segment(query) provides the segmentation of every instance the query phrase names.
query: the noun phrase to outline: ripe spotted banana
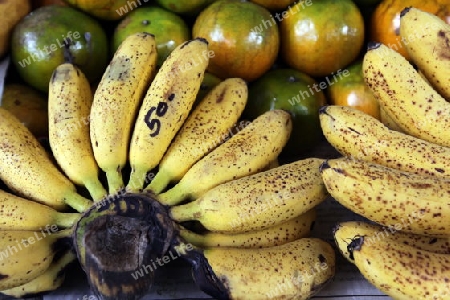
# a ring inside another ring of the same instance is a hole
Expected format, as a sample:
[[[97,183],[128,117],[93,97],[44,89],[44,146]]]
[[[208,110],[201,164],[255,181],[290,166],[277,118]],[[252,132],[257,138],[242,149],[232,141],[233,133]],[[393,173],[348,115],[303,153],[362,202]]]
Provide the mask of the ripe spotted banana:
[[[411,245],[407,245],[396,240],[387,238],[378,240],[375,242],[369,242],[370,236],[349,236],[345,238],[351,241],[348,246],[349,252],[356,266],[365,278],[377,288],[388,295],[397,300],[421,300],[426,299],[445,300],[450,298],[450,288],[449,284],[450,272],[450,263],[449,254],[435,253],[417,248]]]
[[[71,236],[72,231],[69,228],[63,231],[55,232],[50,230],[34,231],[24,231],[26,230],[13,231],[5,230],[0,232],[0,291],[22,285],[42,274],[48,269],[55,255],[62,245],[58,246],[58,242]]]
[[[224,143],[220,145],[192,166],[180,181],[172,188],[158,196],[161,202],[166,205],[175,205],[186,199],[198,198],[202,194],[212,188],[222,183],[259,172],[278,156],[289,138],[292,128],[292,121],[288,112],[281,110],[270,110],[260,116]]]
[[[401,128],[389,114],[381,105],[380,108],[380,121],[387,127],[391,130],[400,131],[398,132],[403,132],[403,130]]]
[[[201,248],[216,247],[259,248],[277,246],[302,238],[308,237],[316,219],[317,211],[313,208],[305,213],[284,222],[260,230],[229,234],[225,233],[211,232],[200,234],[190,231],[184,228],[180,228],[180,236],[187,242]]]
[[[435,89],[448,101],[450,101],[450,63],[449,54],[450,46],[449,42],[450,38],[450,25],[435,15],[413,7],[403,10],[400,20],[400,36],[403,37],[404,46],[412,60],[417,66]]]
[[[251,249],[214,247],[202,250],[194,249],[184,252],[183,257],[192,264],[194,280],[199,288],[216,299],[251,299],[256,300],[279,299],[308,299],[319,291],[335,276],[335,252],[329,243],[317,238],[303,238],[282,245],[265,248]]]
[[[424,176],[350,158],[339,158],[325,161],[320,168],[324,183],[331,196],[341,204],[354,212],[382,225],[387,226],[401,227],[403,231],[432,236],[450,236],[450,206],[448,201],[450,194],[450,179],[431,176]]]
[[[430,142],[444,146],[450,146],[450,104],[434,89],[421,77],[408,60],[396,51],[380,43],[375,43],[370,45],[369,49],[364,56],[363,63],[363,74],[366,83],[377,98],[381,105],[402,129],[406,133]]]
[[[323,160],[316,158],[308,158],[275,168],[221,184],[210,190],[192,202],[171,207],[170,212],[173,219],[179,222],[193,220],[199,221],[207,230],[222,232],[242,232],[267,228],[301,215],[325,200],[328,195],[319,172],[319,167]]]
[[[198,38],[185,42],[174,49],[158,71],[145,96],[137,117],[131,140],[129,157],[131,168],[130,178],[126,188],[130,191],[137,191],[143,188],[148,172],[158,165],[172,140],[183,124],[192,108],[204,76],[205,71],[209,61],[208,57],[200,56],[209,50],[206,39]]]
[[[13,115],[5,109],[0,108],[0,161],[2,162],[0,168],[0,179],[12,190],[28,199],[32,199],[59,210],[65,209],[68,205],[80,212],[89,208],[92,202],[78,194],[73,183],[64,176],[53,163],[45,150],[29,130]]]
[[[360,236],[365,237],[367,243],[375,243],[382,239],[392,239],[399,243],[412,246],[422,250],[429,251],[435,253],[450,254],[450,237],[441,238],[437,238],[408,233],[401,231],[401,228],[392,226],[386,227],[364,221],[346,221],[337,224],[333,229],[333,234],[335,242],[340,252],[349,262],[353,263],[353,260],[348,248],[352,238]]]
[[[49,131],[49,143],[53,154],[57,162],[67,176],[74,183],[85,186],[94,200],[99,200],[106,196],[107,193],[98,178],[99,173],[98,166],[93,155],[89,131],[89,116],[92,103],[92,94],[89,82],[80,69],[72,64],[65,63],[58,66],[54,71],[49,84],[48,107]]]
[[[9,193],[0,190],[0,230],[39,230],[45,227],[51,226],[64,227],[70,227],[82,216],[78,213],[65,213],[59,212],[50,207],[40,203],[19,197]]]
[[[60,287],[63,283],[65,278],[65,271],[68,266],[76,260],[76,254],[71,250],[66,250],[61,256],[54,260],[46,271],[32,280],[21,285],[13,288],[0,291],[0,293],[11,297],[23,299],[40,293],[47,292],[55,290]]]
[[[379,121],[370,116],[350,107],[338,106],[325,106],[320,109],[319,114],[322,131],[328,142],[342,154],[366,161],[376,163],[401,170],[426,175],[431,175],[443,177],[450,177],[450,148],[440,146],[394,130],[390,130]]]
[[[178,133],[160,162],[156,175],[146,189],[158,194],[164,190],[169,183],[179,181],[192,165],[205,155],[222,143],[230,135],[229,131],[238,120],[245,106],[248,96],[248,91],[246,82],[239,78],[229,78],[216,85],[206,97],[197,104]]]
[[[154,75],[156,70],[157,52],[155,39],[153,35],[145,33],[137,33],[127,37],[118,48],[104,74],[95,92],[90,115],[90,137],[95,158],[100,168],[106,173],[110,194],[114,194],[124,187],[122,170],[128,160],[128,150],[131,133],[137,112],[143,96]]]

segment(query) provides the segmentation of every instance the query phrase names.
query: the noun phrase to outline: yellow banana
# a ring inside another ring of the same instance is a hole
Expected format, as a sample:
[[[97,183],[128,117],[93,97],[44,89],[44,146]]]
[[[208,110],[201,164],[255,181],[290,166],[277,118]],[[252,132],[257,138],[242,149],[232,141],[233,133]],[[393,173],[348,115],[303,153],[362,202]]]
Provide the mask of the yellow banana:
[[[344,206],[356,213],[379,224],[386,226],[398,227],[407,232],[433,236],[450,236],[450,207],[448,200],[450,189],[450,179],[431,176],[424,176],[350,158],[329,159],[323,163],[320,169],[325,186],[332,197]]]
[[[353,157],[358,159],[383,165],[405,171],[426,175],[433,175],[443,177],[450,177],[450,148],[444,147],[389,129],[376,119],[350,107],[336,106],[326,106],[321,108],[319,114],[322,131],[329,143],[343,155]]]
[[[127,190],[136,191],[142,189],[147,177],[147,172],[157,166],[172,140],[183,124],[192,108],[204,76],[205,71],[209,61],[209,56],[201,55],[208,52],[208,42],[201,37],[185,42],[173,50],[158,71],[145,96],[136,121],[131,140],[129,157],[131,168],[131,172]]]
[[[163,157],[158,167],[158,172],[146,189],[158,194],[163,191],[169,183],[179,181],[192,165],[205,155],[222,143],[230,135],[230,131],[232,127],[238,120],[246,104],[248,96],[248,91],[246,82],[239,78],[228,78],[217,85],[211,90],[204,99],[200,101],[190,114]]]
[[[391,130],[400,131],[398,132],[403,132],[403,130],[401,128],[389,114],[381,105],[380,108],[380,121],[387,127]]]
[[[433,87],[448,101],[450,101],[450,64],[449,53],[450,25],[434,14],[412,7],[403,10],[400,20],[400,35],[402,39],[404,47],[414,63],[424,75]]]
[[[230,233],[232,234],[213,232],[208,232],[201,234],[196,233],[183,228],[180,229],[180,235],[185,241],[201,248],[216,247],[259,248],[277,246],[302,238],[308,237],[316,219],[316,211],[314,208],[298,216],[278,224],[260,230],[238,233]]]
[[[55,232],[51,230],[33,231],[0,231],[0,291],[22,285],[42,274],[48,269],[55,255],[58,251],[57,242],[62,239],[71,237],[71,230],[67,229],[63,231]]]
[[[380,103],[388,113],[401,128],[404,132],[427,141],[444,146],[450,146],[450,104],[434,89],[422,78],[410,63],[401,54],[385,45],[378,43],[370,44],[369,50],[365,53],[363,61],[363,72],[365,81]]]
[[[374,243],[382,239],[391,239],[403,244],[413,246],[418,249],[429,251],[435,253],[450,254],[450,238],[437,238],[408,233],[400,231],[400,228],[390,227],[386,227],[364,221],[345,221],[337,224],[333,229],[333,236],[336,244],[340,252],[349,262],[353,263],[353,260],[348,248],[351,242],[351,239],[359,236],[366,237],[366,241]]]
[[[259,172],[278,156],[284,146],[289,138],[292,128],[292,121],[288,112],[281,110],[271,110],[261,115],[239,132],[224,143],[220,145],[192,166],[180,181],[172,188],[158,196],[159,201],[166,205],[175,205],[188,198],[198,198],[201,194],[222,183]]]
[[[317,238],[302,238],[285,244],[266,248],[252,249],[213,247],[201,251],[191,250],[185,254],[188,260],[190,259],[193,266],[193,276],[199,288],[217,299],[233,299],[237,300],[248,299],[256,300],[279,299],[308,299],[319,291],[335,276],[335,252],[329,243]]]
[[[8,289],[0,291],[0,293],[11,297],[23,299],[40,293],[47,292],[55,290],[60,287],[63,283],[65,279],[65,271],[68,266],[76,260],[76,254],[71,250],[66,250],[62,255],[52,262],[48,269],[43,273],[30,281],[22,285]]]
[[[242,232],[254,230],[260,230],[275,225],[293,218],[306,212],[325,200],[328,195],[319,172],[319,167],[323,160],[316,158],[308,158],[275,168],[221,184],[210,190],[192,202],[171,207],[170,212],[173,219],[179,222],[193,220],[199,221],[207,230],[222,232]]]
[[[449,284],[450,272],[450,263],[449,254],[436,253],[416,248],[416,247],[399,242],[394,239],[382,239],[372,242],[369,240],[370,236],[349,236],[345,238],[350,240],[349,251],[356,266],[367,280],[380,290],[396,300],[422,300],[427,299],[442,300],[446,300],[450,298],[450,288]]]
[[[89,116],[92,103],[92,94],[89,82],[80,69],[72,64],[65,63],[58,66],[54,71],[49,84],[48,107],[49,131],[49,143],[53,154],[57,162],[68,178],[77,184],[85,186],[94,200],[99,200],[105,197],[107,193],[98,178],[99,174],[98,166],[93,155],[89,131]]]
[[[65,213],[59,212],[50,207],[40,203],[19,197],[7,192],[0,190],[0,230],[39,230],[47,226],[70,227],[82,216],[78,213]]]
[[[2,163],[0,167],[0,179],[12,190],[26,198],[35,200],[58,210],[66,209],[68,205],[80,212],[87,210],[91,206],[92,202],[77,193],[74,184],[67,179],[58,169],[53,163],[45,150],[28,129],[13,115],[5,109],[0,108],[0,160]]]
[[[110,194],[114,194],[124,187],[122,170],[127,162],[130,138],[136,115],[143,96],[154,75],[156,69],[157,53],[155,37],[147,33],[137,33],[127,37],[118,48],[104,74],[95,92],[90,115],[90,136],[95,158],[100,168],[106,173]]]

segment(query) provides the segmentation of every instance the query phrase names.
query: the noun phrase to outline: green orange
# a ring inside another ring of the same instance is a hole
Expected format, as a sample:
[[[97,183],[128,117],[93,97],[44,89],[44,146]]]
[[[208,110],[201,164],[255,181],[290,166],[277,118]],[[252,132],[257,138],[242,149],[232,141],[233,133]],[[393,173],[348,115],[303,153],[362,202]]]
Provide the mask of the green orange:
[[[243,117],[251,120],[269,110],[278,109],[283,109],[291,113],[293,124],[293,130],[287,144],[283,150],[282,155],[288,157],[295,157],[316,146],[322,137],[322,133],[320,125],[318,112],[320,107],[326,104],[326,98],[317,81],[306,74],[290,68],[282,68],[268,71],[261,77],[249,85],[249,97],[248,102],[243,114]]]
[[[157,3],[162,7],[179,15],[194,16],[198,14],[205,8],[216,0],[191,0],[187,1],[173,0],[156,0]]]
[[[202,11],[195,21],[192,31],[192,37],[204,37],[209,43],[209,49],[215,54],[210,59],[208,71],[221,78],[239,77],[249,81],[253,81],[269,70],[277,57],[279,48],[279,37],[278,26],[268,10],[261,6],[248,1],[232,0],[220,0],[215,2]]]
[[[356,59],[359,55],[364,42],[364,20],[358,7],[350,0],[329,0],[313,1],[303,0],[298,2],[288,10],[280,24],[281,42],[281,54],[285,62],[291,67],[315,77],[320,77],[328,75],[344,67]]]
[[[109,60],[108,41],[105,32],[100,24],[96,20],[84,13],[70,7],[54,5],[40,7],[27,15],[15,28],[12,35],[11,45],[12,61],[20,76],[29,84],[39,90],[47,92],[50,78],[55,68],[65,61],[71,61],[82,70],[90,82],[99,80],[105,69]]]
[[[183,19],[174,13],[160,7],[152,6],[150,7],[141,7],[134,10],[125,17],[116,27],[112,39],[112,50],[114,53],[122,41],[129,35],[139,32],[147,32],[153,34],[157,43],[158,59],[158,65],[160,66],[167,57],[177,46],[190,39],[191,34],[188,26]]]

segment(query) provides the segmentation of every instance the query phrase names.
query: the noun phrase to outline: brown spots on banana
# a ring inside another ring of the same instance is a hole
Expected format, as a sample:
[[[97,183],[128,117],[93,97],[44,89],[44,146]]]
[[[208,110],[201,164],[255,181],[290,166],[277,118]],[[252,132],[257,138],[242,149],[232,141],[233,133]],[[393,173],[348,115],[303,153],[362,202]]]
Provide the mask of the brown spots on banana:
[[[450,31],[439,30],[437,34],[438,38],[438,56],[443,59],[446,60],[450,60]]]

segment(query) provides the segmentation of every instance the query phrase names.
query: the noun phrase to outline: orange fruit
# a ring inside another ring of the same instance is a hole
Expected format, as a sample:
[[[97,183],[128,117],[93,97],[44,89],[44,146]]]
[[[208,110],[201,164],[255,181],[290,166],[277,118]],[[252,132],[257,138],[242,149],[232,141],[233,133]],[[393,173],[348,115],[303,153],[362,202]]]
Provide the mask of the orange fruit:
[[[156,0],[157,4],[166,9],[177,14],[185,16],[194,16],[198,15],[201,11],[216,0],[191,0],[187,1],[173,0]]]
[[[403,46],[399,35],[400,17],[400,12],[406,7],[412,6],[436,15],[450,24],[450,0],[429,0],[425,1],[421,0],[404,0],[400,1],[394,0],[383,0],[376,8],[372,15],[371,21],[370,40],[380,42],[397,51],[409,60],[409,56]]]
[[[41,138],[48,137],[48,112],[47,108],[48,104],[46,95],[34,89],[28,85],[16,83],[9,83],[4,86],[3,94],[1,97],[0,106],[7,110],[17,117],[36,137]]]
[[[55,68],[66,61],[70,61],[79,66],[91,83],[100,79],[109,61],[109,52],[108,39],[104,29],[97,20],[77,9],[68,6],[50,5],[38,8],[22,19],[14,28],[11,39],[11,61],[20,76],[26,83],[43,92],[47,92],[50,79]]]
[[[352,64],[343,71],[342,76],[336,77],[337,81],[331,81],[331,83],[326,90],[327,94],[327,98],[330,104],[342,106],[350,106],[360,110],[380,120],[380,115],[379,102],[366,84],[365,85],[362,69],[362,61],[358,60]]]
[[[133,10],[141,6],[148,1],[140,0],[64,0],[71,5],[99,19],[106,20],[118,20],[124,17]]]
[[[252,2],[260,5],[266,8],[271,11],[277,11],[284,10],[288,8],[288,6],[292,5],[296,0],[249,0]]]
[[[239,77],[249,81],[253,81],[269,70],[277,57],[279,46],[279,37],[278,26],[267,9],[251,2],[236,0],[219,0],[210,5],[199,14],[195,21],[192,31],[192,37],[204,37],[208,41],[211,54],[209,62],[208,71],[220,78]]]
[[[179,16],[172,12],[160,7],[154,6],[150,6],[148,7],[141,7],[134,10],[118,23],[114,31],[112,38],[112,45],[111,50],[114,54],[119,46],[127,36],[139,32],[147,32],[153,34],[157,45],[158,59],[158,66],[161,66],[168,56],[177,46],[190,39],[191,32],[184,20]]]
[[[287,11],[287,16],[280,21],[281,44],[281,55],[285,62],[291,67],[314,77],[320,77],[328,75],[346,66],[356,59],[360,53],[364,40],[364,20],[358,7],[350,0],[322,0],[320,1],[299,1]]]
[[[4,1],[0,1],[0,20],[2,21],[2,25],[0,27],[0,60],[10,51],[10,40],[12,32],[15,26],[19,23],[22,18],[28,14],[31,10],[31,4],[29,0],[8,0]]]
[[[313,78],[306,74],[290,68],[281,68],[270,70],[249,85],[249,95],[247,104],[243,113],[243,117],[252,120],[269,110],[278,109],[282,109],[287,111],[291,114],[293,123],[293,129],[290,137],[282,152],[281,156],[286,158],[291,157],[296,157],[306,151],[311,149],[319,143],[322,137],[322,132],[319,119],[319,108],[326,104],[326,97],[322,90],[318,88],[319,84]]]

